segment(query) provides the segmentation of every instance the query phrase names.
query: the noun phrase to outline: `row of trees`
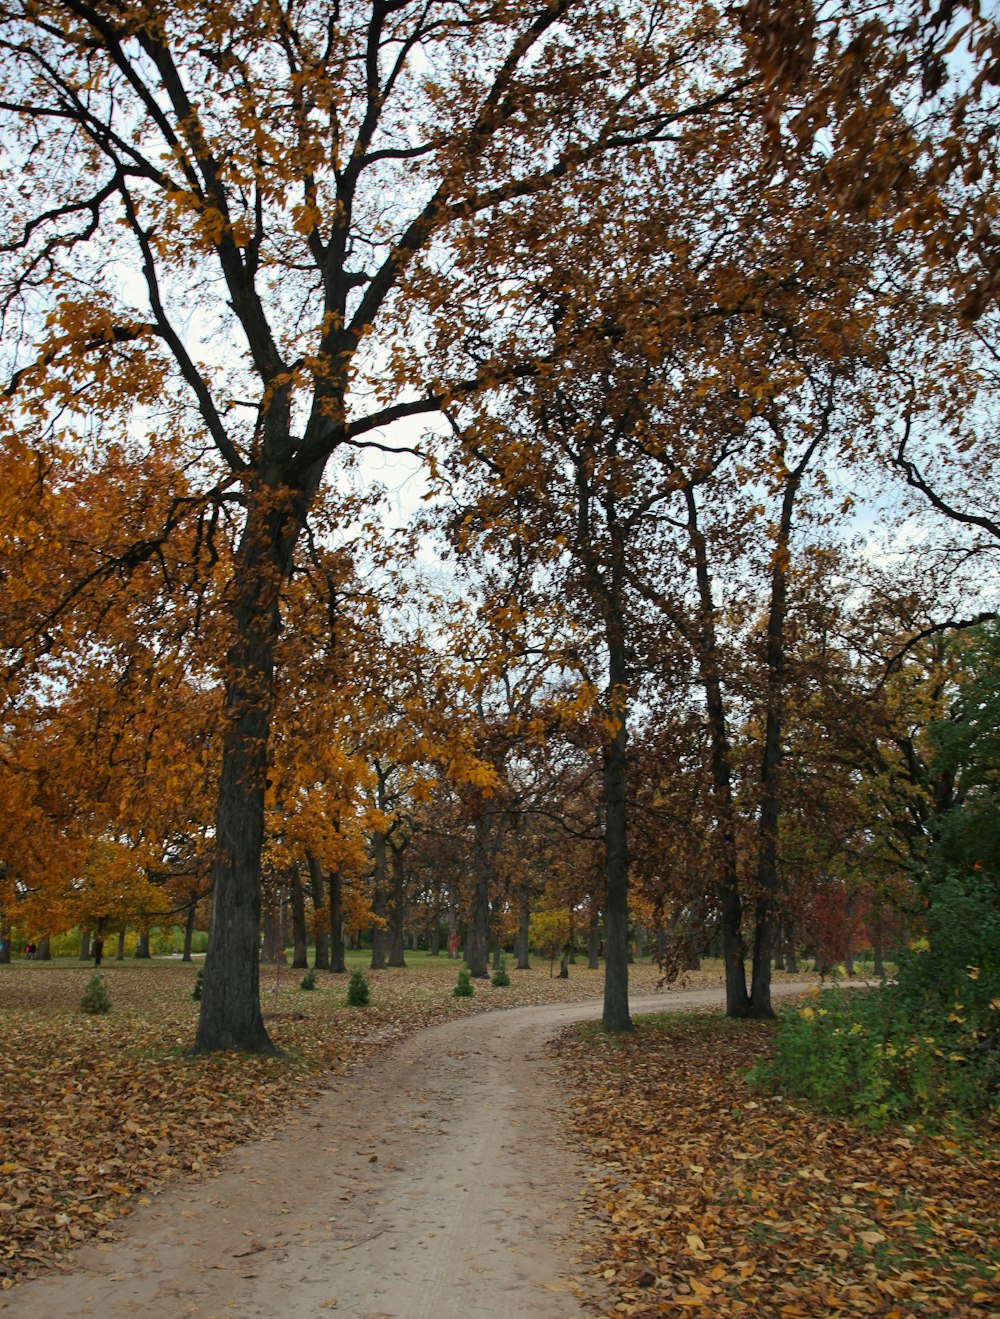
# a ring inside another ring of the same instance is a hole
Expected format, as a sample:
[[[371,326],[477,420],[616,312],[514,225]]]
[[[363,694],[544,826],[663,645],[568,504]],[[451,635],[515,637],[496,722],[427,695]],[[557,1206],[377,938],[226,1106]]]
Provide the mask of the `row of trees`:
[[[940,642],[943,622],[990,612],[978,595],[995,544],[996,253],[992,140],[997,29],[973,4],[856,15],[852,6],[669,6],[566,0],[536,6],[374,0],[370,3],[112,4],[57,0],[0,10],[6,140],[0,284],[9,370],[3,415],[3,793],[12,806],[1,853],[4,919],[50,921],[129,886],[143,911],[176,884],[212,894],[212,925],[196,1048],[271,1049],[258,1004],[262,875],[279,875],[338,928],[338,904],[354,893],[381,930],[408,872],[468,910],[467,958],[480,975],[500,911],[539,890],[604,933],[606,1028],[626,1030],[629,893],[636,886],[682,943],[722,931],[730,1014],[769,1015],[772,954],[823,885],[864,883],[875,914],[910,883],[956,779],[929,756],[930,727],[951,708],[962,651]],[[415,448],[430,466],[425,515],[408,532],[387,528],[363,462],[367,449]],[[895,526],[913,528],[908,495],[942,526],[891,567],[853,543],[887,493]],[[418,416],[444,416],[448,428],[397,444],[388,428]],[[417,570],[433,542],[451,568]]]

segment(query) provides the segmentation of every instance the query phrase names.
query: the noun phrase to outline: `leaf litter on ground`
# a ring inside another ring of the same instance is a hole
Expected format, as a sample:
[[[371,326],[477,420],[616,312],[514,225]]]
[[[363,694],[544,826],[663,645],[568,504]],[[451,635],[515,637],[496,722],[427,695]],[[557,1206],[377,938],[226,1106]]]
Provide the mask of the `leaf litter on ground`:
[[[300,993],[301,970],[261,968],[261,1004],[269,1031],[286,1056],[278,1058],[225,1054],[190,1057],[199,1007],[192,997],[198,963],[107,964],[101,969],[113,1003],[110,1014],[97,1016],[80,1012],[80,1000],[92,970],[88,965],[21,963],[0,967],[0,1019],[3,1031],[0,1078],[0,1290],[60,1262],[83,1241],[112,1242],[121,1217],[170,1180],[206,1176],[231,1147],[276,1131],[293,1111],[305,1107],[321,1088],[420,1028],[468,1014],[506,1006],[589,999],[601,994],[602,972],[575,965],[568,981],[550,976],[547,963],[537,961],[530,972],[512,972],[509,988],[476,980],[474,998],[458,999],[451,994],[459,962],[443,958],[408,968],[369,973],[373,1002],[362,1010],[345,1006],[347,976],[320,973],[316,993]],[[633,967],[637,992],[654,990],[659,977],[654,966]],[[715,972],[705,972],[691,983],[718,983]]]
[[[746,1069],[768,1054],[774,1031],[769,1023],[728,1021],[720,1012],[683,1017],[640,1019],[634,1036],[608,1038],[589,1027],[563,1031],[556,1046],[569,1096],[571,1140],[585,1149],[593,1167],[582,1194],[581,1217],[589,1240],[583,1263],[593,1308],[608,1316],[765,1316],[769,1319],[875,1316],[886,1318],[1000,1315],[1000,1127],[988,1121],[957,1139],[898,1126],[868,1132],[747,1087]]]

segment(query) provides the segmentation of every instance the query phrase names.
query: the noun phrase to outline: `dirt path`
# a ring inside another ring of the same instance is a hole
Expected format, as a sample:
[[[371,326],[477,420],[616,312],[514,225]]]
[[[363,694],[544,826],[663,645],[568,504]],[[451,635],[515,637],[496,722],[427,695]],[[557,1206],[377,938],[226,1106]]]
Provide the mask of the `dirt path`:
[[[542,1051],[550,1036],[566,1023],[600,1015],[599,1002],[495,1011],[423,1030],[363,1071],[338,1082],[279,1136],[233,1150],[215,1179],[169,1187],[127,1220],[119,1243],[84,1247],[74,1257],[70,1271],[27,1282],[0,1296],[3,1315],[55,1319],[69,1313],[112,1317],[148,1312],[160,1319],[316,1319],[331,1312],[354,1319],[478,1319],[524,1315],[537,1319],[570,1319],[582,1311],[560,1271],[570,1268],[575,1162],[559,1144],[558,1115],[564,1101]],[[631,1000],[634,1013],[721,1003],[721,990],[669,991]],[[774,990],[785,994],[807,987],[784,983]]]

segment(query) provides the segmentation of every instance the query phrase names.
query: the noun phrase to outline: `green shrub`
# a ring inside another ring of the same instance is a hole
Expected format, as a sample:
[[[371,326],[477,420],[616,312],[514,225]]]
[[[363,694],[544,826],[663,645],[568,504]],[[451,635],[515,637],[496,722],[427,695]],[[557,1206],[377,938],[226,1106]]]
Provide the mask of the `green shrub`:
[[[368,1005],[370,998],[370,990],[369,985],[361,969],[355,969],[351,974],[347,990],[347,1004],[356,1007]]]
[[[317,987],[317,981],[315,968],[310,968],[300,982],[300,989],[306,991],[314,991]]]
[[[453,990],[453,996],[462,997],[470,997],[474,995],[474,990],[471,980],[471,975],[470,971],[467,967],[463,967],[458,973],[456,986]]]
[[[510,978],[506,968],[506,963],[505,958],[501,956],[495,969],[491,982],[494,987],[505,987],[510,985]]]
[[[104,1014],[110,1011],[111,1001],[103,977],[100,972],[95,972],[88,982],[83,996],[81,1000],[81,1011],[92,1014]]]
[[[192,999],[199,1002],[202,998],[203,988],[204,968],[200,967],[197,973],[195,984],[192,993]]]
[[[828,990],[807,1006],[782,1014],[776,1035],[773,1062],[752,1074],[752,1080],[813,1103],[824,1111],[877,1126],[893,1120],[932,1119],[983,1112],[996,1104],[1000,1093],[1000,923],[990,886],[951,879],[935,887],[927,918],[928,937],[902,957],[897,981],[865,992]]]

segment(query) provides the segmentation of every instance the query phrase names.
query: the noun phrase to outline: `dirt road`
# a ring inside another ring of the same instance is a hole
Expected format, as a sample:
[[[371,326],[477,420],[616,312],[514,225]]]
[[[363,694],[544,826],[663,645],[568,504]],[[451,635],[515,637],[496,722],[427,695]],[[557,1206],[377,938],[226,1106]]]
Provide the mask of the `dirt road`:
[[[144,1312],[160,1319],[318,1319],[327,1313],[359,1319],[482,1319],[523,1315],[538,1319],[570,1319],[583,1311],[562,1273],[571,1268],[575,1163],[560,1141],[558,1116],[565,1102],[543,1050],[550,1035],[567,1023],[601,1014],[599,1002],[506,1010],[475,1016],[422,1031],[363,1070],[339,1081],[279,1136],[234,1150],[213,1180],[171,1186],[127,1220],[119,1243],[81,1248],[69,1271],[29,1281],[0,1296],[3,1318],[59,1319],[66,1314],[116,1317]],[[721,1003],[721,990],[669,991],[631,1001],[633,1013]],[[776,993],[806,988],[775,985]]]

